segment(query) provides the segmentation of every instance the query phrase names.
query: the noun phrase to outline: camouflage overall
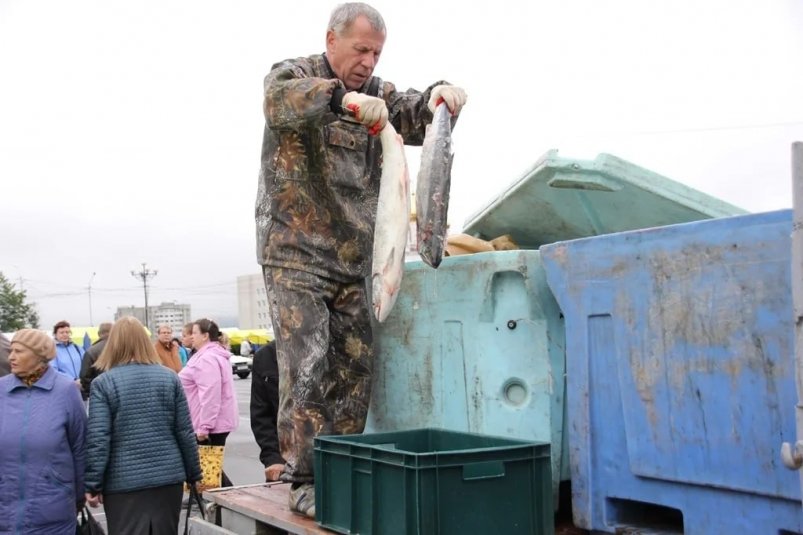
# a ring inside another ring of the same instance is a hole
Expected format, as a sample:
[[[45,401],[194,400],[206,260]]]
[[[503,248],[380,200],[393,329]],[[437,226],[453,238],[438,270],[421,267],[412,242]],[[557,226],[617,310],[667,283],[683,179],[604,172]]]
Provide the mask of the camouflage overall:
[[[362,433],[370,399],[372,360],[372,334],[364,283],[341,283],[309,273],[290,270],[265,268],[265,279],[273,320],[279,368],[279,397],[278,430],[280,451],[286,462],[283,481],[311,481],[313,472],[313,437],[317,435]]]
[[[381,165],[381,147],[377,138],[368,135],[365,126],[343,119],[333,111],[331,101],[334,90],[344,88],[322,55],[278,62],[264,80],[264,112],[266,120],[256,207],[257,255],[263,271],[271,309],[280,373],[279,443],[286,462],[283,481],[313,481],[313,437],[319,434],[359,433],[363,430],[370,397],[372,358],[372,338],[365,278],[369,275]],[[361,91],[369,91],[386,100],[390,121],[407,144],[420,145],[432,116],[426,105],[433,85],[423,93],[413,90],[399,93],[391,83],[371,77]]]

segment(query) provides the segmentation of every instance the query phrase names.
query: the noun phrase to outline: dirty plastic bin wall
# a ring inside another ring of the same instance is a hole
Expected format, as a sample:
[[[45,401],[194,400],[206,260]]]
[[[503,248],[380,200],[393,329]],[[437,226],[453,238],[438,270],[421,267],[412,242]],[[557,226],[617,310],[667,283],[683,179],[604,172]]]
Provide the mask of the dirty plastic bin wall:
[[[549,290],[538,251],[507,251],[446,258],[436,271],[419,261],[407,263],[397,303],[386,323],[377,328],[377,354],[367,433],[433,427],[551,443],[553,447],[552,468],[554,491],[559,483],[563,424],[564,364],[564,329],[558,306]]]
[[[552,506],[549,444],[533,443],[505,438],[435,429],[418,429],[391,433],[319,437],[315,438],[316,520],[324,527],[342,533],[359,533],[365,535],[462,535],[467,533],[552,535],[554,531]]]
[[[782,211],[685,224],[558,243],[540,248],[548,282],[564,313],[567,332],[567,395],[569,448],[575,524],[582,528],[612,533],[622,526],[634,525],[654,528],[660,520],[688,535],[720,533],[757,533],[777,535],[803,532],[803,515],[798,474],[783,467],[778,454],[782,441],[795,441],[795,379],[793,314],[790,283],[791,211]]]

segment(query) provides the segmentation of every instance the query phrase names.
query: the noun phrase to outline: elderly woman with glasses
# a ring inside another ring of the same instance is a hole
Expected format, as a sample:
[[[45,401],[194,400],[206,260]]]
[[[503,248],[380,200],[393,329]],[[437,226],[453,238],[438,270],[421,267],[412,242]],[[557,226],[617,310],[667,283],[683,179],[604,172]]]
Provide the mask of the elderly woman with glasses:
[[[42,331],[25,329],[16,332],[10,344],[9,362],[11,374],[0,378],[0,533],[38,533],[52,535],[73,535],[76,531],[76,516],[84,502],[84,483],[86,416],[80,393],[72,381],[49,364],[57,356],[54,340]]]

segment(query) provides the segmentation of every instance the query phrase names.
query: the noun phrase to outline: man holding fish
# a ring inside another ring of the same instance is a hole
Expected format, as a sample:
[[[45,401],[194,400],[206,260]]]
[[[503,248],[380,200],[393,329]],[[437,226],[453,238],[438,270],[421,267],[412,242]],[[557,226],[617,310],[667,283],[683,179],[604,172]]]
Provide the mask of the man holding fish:
[[[363,3],[348,3],[334,8],[326,31],[326,53],[277,63],[265,78],[263,111],[266,118],[256,207],[257,255],[263,270],[272,315],[280,374],[280,397],[278,423],[280,449],[286,463],[280,479],[291,483],[290,510],[314,518],[313,436],[363,432],[370,398],[373,346],[366,277],[370,274],[380,179],[406,180],[406,163],[396,161],[383,176],[383,148],[386,159],[398,159],[386,147],[391,124],[406,144],[421,145],[437,103],[444,102],[455,117],[467,100],[464,90],[440,81],[421,92],[415,90],[397,91],[394,85],[372,75],[387,37],[384,22],[377,10]]]

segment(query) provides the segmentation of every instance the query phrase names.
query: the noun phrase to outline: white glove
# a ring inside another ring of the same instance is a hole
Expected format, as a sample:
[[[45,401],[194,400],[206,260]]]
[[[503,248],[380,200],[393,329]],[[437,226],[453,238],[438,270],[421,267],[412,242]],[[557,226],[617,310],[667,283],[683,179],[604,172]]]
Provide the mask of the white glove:
[[[431,95],[428,104],[430,110],[433,114],[436,107],[441,99],[445,102],[452,115],[455,116],[459,114],[461,109],[465,104],[467,100],[466,92],[460,87],[448,85],[438,85],[431,91]]]
[[[376,135],[383,129],[388,119],[388,112],[386,104],[383,99],[352,91],[345,94],[341,105],[343,109],[351,112],[356,119],[368,128],[371,135]]]

